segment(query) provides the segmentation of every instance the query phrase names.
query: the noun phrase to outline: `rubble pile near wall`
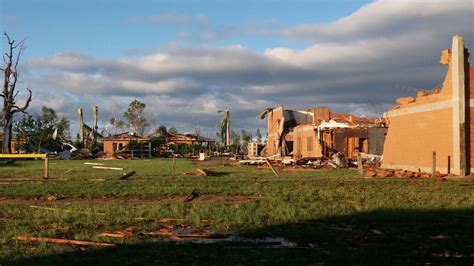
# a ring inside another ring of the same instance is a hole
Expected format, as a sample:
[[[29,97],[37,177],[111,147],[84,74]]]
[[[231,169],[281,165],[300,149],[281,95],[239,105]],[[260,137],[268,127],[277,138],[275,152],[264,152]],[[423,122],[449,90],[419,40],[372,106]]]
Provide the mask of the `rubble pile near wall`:
[[[378,177],[385,178],[383,177],[405,178],[432,178],[434,174],[425,172],[417,171],[416,172],[399,169],[385,169],[373,167],[369,168],[364,171],[364,175],[367,177]],[[443,174],[439,172],[437,172],[434,177],[441,178],[448,176],[447,174]]]

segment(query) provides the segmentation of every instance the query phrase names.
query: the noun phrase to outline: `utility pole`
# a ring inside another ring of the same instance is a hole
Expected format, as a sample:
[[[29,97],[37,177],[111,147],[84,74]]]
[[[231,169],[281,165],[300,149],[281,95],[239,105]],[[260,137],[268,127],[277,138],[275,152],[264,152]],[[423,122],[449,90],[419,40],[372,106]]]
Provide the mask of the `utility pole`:
[[[93,116],[94,121],[93,122],[93,133],[94,143],[96,142],[98,126],[97,127],[98,119],[98,108],[99,107],[95,106],[93,108],[93,114],[94,118]]]
[[[79,139],[82,144],[84,144],[84,131],[83,116],[83,112],[82,108],[80,108],[77,110],[79,117]]]
[[[227,119],[226,132],[226,146],[230,146],[230,113],[229,109],[227,109],[225,110]]]

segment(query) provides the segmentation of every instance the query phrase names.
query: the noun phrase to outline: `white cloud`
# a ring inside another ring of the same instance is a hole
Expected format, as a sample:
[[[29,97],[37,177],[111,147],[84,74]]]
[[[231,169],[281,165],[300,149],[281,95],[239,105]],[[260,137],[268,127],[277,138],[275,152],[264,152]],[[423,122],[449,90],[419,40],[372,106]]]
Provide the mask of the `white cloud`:
[[[202,14],[188,15],[177,14],[171,13],[163,13],[155,15],[147,16],[132,16],[128,19],[133,22],[149,22],[154,23],[160,25],[184,25],[197,26],[202,27],[207,25],[209,21],[207,16]]]
[[[322,41],[334,40],[334,41],[355,39],[376,38],[394,36],[408,32],[423,31],[434,29],[445,26],[451,28],[464,25],[472,28],[474,7],[473,2],[464,0],[456,1],[433,0],[427,1],[412,1],[384,0],[371,3],[364,6],[349,16],[340,19],[328,24],[307,24],[290,27],[280,31],[280,34],[287,37],[308,39]]]
[[[61,53],[49,57],[32,59],[28,64],[29,70],[35,74],[29,80],[36,96],[35,105],[41,102],[54,103],[50,98],[56,98],[67,103],[56,106],[63,112],[74,115],[74,106],[106,106],[118,99],[125,104],[136,98],[145,102],[150,110],[157,116],[157,123],[188,130],[192,129],[193,117],[198,117],[206,131],[218,131],[215,127],[219,118],[216,111],[228,106],[232,111],[233,126],[240,128],[265,127],[264,122],[256,119],[257,114],[263,108],[282,104],[290,108],[306,108],[318,105],[328,106],[338,112],[353,112],[357,114],[376,115],[393,103],[394,99],[412,93],[401,90],[399,86],[410,86],[428,89],[437,85],[443,80],[446,67],[438,64],[439,52],[450,45],[453,34],[463,34],[468,47],[474,49],[472,26],[472,2],[459,2],[430,1],[429,5],[411,1],[380,1],[366,5],[351,15],[334,22],[322,25],[301,25],[281,30],[278,34],[290,38],[304,38],[314,40],[314,44],[304,49],[298,50],[282,47],[268,48],[264,53],[253,51],[241,45],[220,47],[171,45],[157,52],[135,57],[127,56],[113,60],[92,57],[79,53]],[[189,20],[176,18],[175,23],[184,23]],[[173,18],[160,18],[170,24]]]

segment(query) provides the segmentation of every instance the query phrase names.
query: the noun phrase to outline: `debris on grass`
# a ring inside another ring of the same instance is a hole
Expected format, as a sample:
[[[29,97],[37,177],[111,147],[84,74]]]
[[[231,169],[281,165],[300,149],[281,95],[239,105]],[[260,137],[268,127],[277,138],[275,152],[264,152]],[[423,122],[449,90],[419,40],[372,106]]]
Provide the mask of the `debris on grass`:
[[[259,158],[257,159],[240,160],[239,163],[239,164],[246,165],[262,165],[266,164],[266,160],[262,158]]]
[[[103,233],[98,235],[99,236],[108,237],[121,238],[125,238],[126,236],[122,234],[118,233]]]
[[[120,180],[125,180],[132,176],[136,174],[136,171],[130,171],[132,172],[124,173],[120,178]]]
[[[112,167],[98,166],[94,166],[91,168],[98,169],[113,170],[118,170],[123,171],[124,169],[125,168],[116,167]]]
[[[183,172],[182,175],[191,176],[207,176],[216,173],[210,170],[197,168],[197,170],[192,172]]]
[[[151,218],[143,217],[135,217],[134,220],[155,220],[161,223],[180,222],[188,222],[192,221],[192,219],[182,218],[171,218],[165,217],[159,218],[149,217]],[[210,221],[206,219],[200,219],[199,221],[203,223],[209,223]]]
[[[275,175],[275,176],[279,178],[281,177],[280,175],[276,170],[268,159],[266,159],[265,158],[266,162],[272,171]]]
[[[135,231],[135,229],[131,227],[129,227],[124,230],[120,231],[120,230],[115,231],[111,233],[109,232],[105,232],[101,234],[98,235],[100,236],[108,237],[121,238],[130,237],[134,235]]]
[[[66,239],[52,238],[45,238],[29,236],[30,237],[24,236],[18,236],[14,239],[21,241],[42,242],[46,243],[59,244],[71,245],[92,246],[114,246],[116,245],[112,243],[98,242],[87,241],[75,240]]]
[[[99,166],[103,166],[105,164],[103,163],[98,163],[84,162],[84,164],[89,165]]]
[[[354,230],[353,229],[349,227],[345,227],[333,226],[323,226],[329,229],[331,229],[341,231],[345,231],[349,232]]]
[[[371,232],[377,235],[383,235],[383,232],[381,230],[377,229],[372,229]]]
[[[226,241],[238,243],[244,243],[247,245],[245,246],[234,246],[224,247],[227,248],[258,248],[256,247],[265,248],[309,248],[307,247],[298,247],[297,243],[292,242],[284,238],[280,237],[273,237],[259,238],[255,239],[238,236],[230,236],[229,238],[224,241]],[[252,246],[248,244],[253,244],[262,245],[264,246]]]
[[[31,208],[42,209],[46,210],[59,211],[73,213],[84,214],[99,215],[104,216],[107,214],[103,213],[90,212],[76,211],[70,210],[60,209],[49,207],[33,205],[30,205]]]
[[[48,200],[46,201],[54,201],[61,200],[65,199],[65,197],[61,195],[57,195],[49,194],[46,199]]]
[[[174,233],[168,229],[160,229],[159,231],[155,232],[144,232],[141,234],[153,237],[165,237],[177,240],[180,240],[184,238],[187,239],[197,239],[201,238],[210,239],[223,239],[228,238],[228,235],[220,234],[211,234],[201,233],[203,234],[195,233]]]
[[[198,167],[197,172],[198,172],[202,175],[205,176],[209,175],[207,174],[209,173],[204,170],[199,168]]]
[[[140,233],[140,234],[152,237],[163,237],[168,238],[173,240],[190,239],[220,239],[227,238],[230,236],[226,234],[220,234],[212,233],[206,230],[207,226],[201,227],[195,227],[188,225],[180,225],[176,226],[171,224],[161,224],[162,228],[158,231],[152,232],[144,232]]]
[[[195,188],[184,200],[184,202],[189,202],[193,200],[199,196],[199,195],[196,190]]]

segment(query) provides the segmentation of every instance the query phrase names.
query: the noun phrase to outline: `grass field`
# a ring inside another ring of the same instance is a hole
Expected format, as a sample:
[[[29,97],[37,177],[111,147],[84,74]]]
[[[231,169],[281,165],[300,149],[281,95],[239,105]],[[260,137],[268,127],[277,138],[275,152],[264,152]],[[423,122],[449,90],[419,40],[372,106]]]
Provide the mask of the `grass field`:
[[[51,161],[51,180],[41,180],[43,165],[41,161],[18,161],[12,166],[0,165],[0,265],[55,265],[172,264],[286,264],[406,264],[421,263],[473,265],[474,259],[474,179],[366,179],[358,177],[355,171],[345,169],[325,169],[306,171],[282,172],[279,179],[270,171],[248,166],[214,164],[209,162],[202,166],[185,159],[177,160],[176,177],[171,177],[171,159],[139,160],[96,161],[112,167],[123,167],[127,171],[135,170],[137,174],[127,180],[118,180],[124,171],[95,169],[81,161]],[[193,243],[189,241],[173,241],[149,236],[142,232],[155,232],[164,226],[157,218],[186,219],[172,224],[177,227],[196,228],[210,234],[234,235],[234,240],[215,243]],[[79,248],[63,245],[18,241],[17,236],[49,237],[115,243],[115,247],[100,248],[92,247]],[[125,238],[99,236],[103,233],[131,228],[134,234]],[[179,173],[195,171],[197,167],[213,170],[215,174],[208,176],[184,176]],[[285,246],[263,243],[269,237],[283,239],[292,245]],[[195,188],[199,196],[191,202],[182,202]],[[54,197],[61,200],[47,200]]]

